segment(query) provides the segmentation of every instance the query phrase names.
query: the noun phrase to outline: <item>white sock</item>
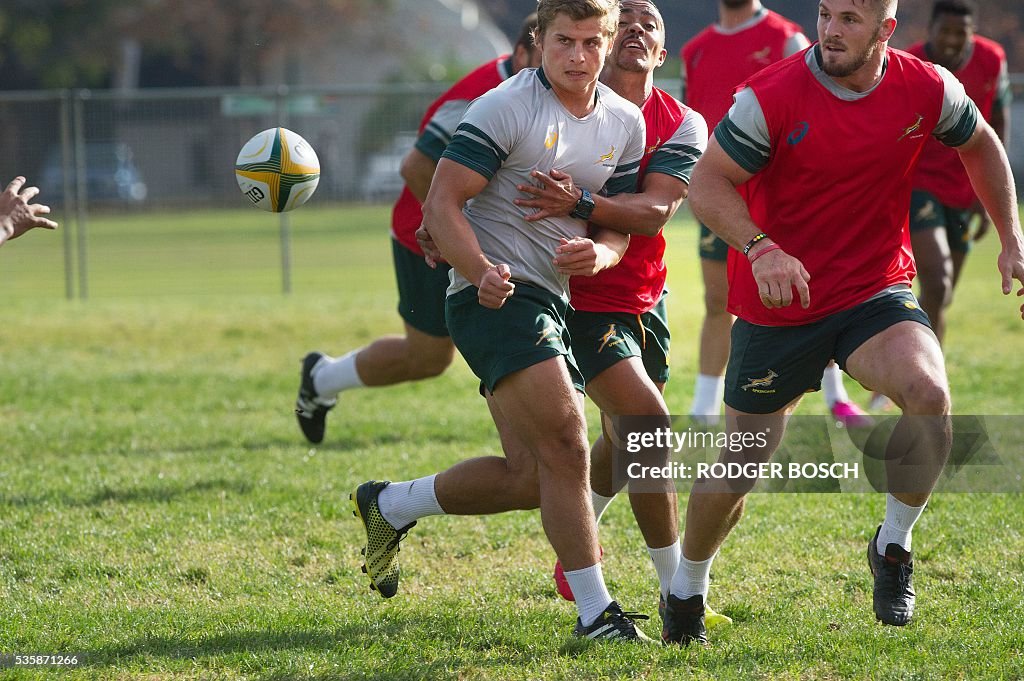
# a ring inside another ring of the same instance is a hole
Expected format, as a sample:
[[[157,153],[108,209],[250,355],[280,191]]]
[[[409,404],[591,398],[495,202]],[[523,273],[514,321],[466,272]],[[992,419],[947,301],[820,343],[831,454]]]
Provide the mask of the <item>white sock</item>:
[[[378,504],[382,516],[396,529],[400,529],[422,517],[446,514],[437,501],[434,489],[435,474],[416,480],[392,483],[379,493]]]
[[[690,561],[680,552],[680,563],[671,583],[671,594],[681,599],[685,599],[700,594],[706,605],[709,586],[711,565],[717,553],[706,560],[700,561]]]
[[[604,582],[600,563],[578,570],[564,572],[565,577],[569,584],[574,595],[580,619],[584,626],[588,626],[596,620],[612,601],[611,597]]]
[[[911,534],[914,525],[924,510],[925,506],[915,507],[907,505],[897,499],[891,494],[887,494],[885,519],[880,529],[876,543],[876,547],[880,555],[884,556],[886,546],[890,543],[896,543],[909,552],[911,548]]]
[[[596,523],[599,523],[601,517],[608,506],[614,500],[615,496],[607,497],[603,496],[592,490],[591,491],[591,499],[594,511]]]
[[[661,595],[667,598],[673,578],[678,569],[681,556],[681,545],[678,539],[674,544],[661,548],[653,548],[648,546],[648,551],[654,565],[660,584]]]
[[[830,363],[823,372],[822,379],[822,386],[823,394],[826,404],[830,409],[836,402],[845,402],[850,401],[843,382],[843,374],[838,365],[834,363]]]
[[[717,422],[724,397],[724,376],[711,376],[703,374],[698,374],[696,379],[693,404],[690,410],[690,415],[707,417],[710,424],[712,419]]]
[[[339,393],[345,390],[365,385],[359,376],[355,364],[356,356],[362,348],[352,351],[339,358],[330,358],[326,356],[317,363],[312,370],[313,382],[318,397],[325,398],[333,398]]]

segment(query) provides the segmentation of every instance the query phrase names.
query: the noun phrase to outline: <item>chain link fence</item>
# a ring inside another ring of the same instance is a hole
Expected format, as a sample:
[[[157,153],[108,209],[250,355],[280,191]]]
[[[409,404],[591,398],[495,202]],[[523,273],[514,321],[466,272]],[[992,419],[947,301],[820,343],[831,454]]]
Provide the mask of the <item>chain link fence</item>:
[[[387,203],[394,200],[401,188],[398,166],[413,142],[422,112],[447,85],[436,84],[388,84],[329,88],[167,89],[124,91],[88,91],[0,92],[0,183],[20,173],[43,189],[43,199],[61,216],[66,297],[87,297],[89,289],[89,215],[145,214],[149,211],[248,207],[234,179],[233,165],[239,149],[255,132],[282,125],[303,135],[318,153],[322,170],[320,185],[311,203],[354,202]],[[1010,156],[1019,185],[1024,178],[1024,132],[1011,133]],[[1024,73],[1011,76],[1015,94],[1012,117],[1019,131],[1024,123]],[[280,218],[283,290],[290,291],[288,215]],[[678,80],[658,81],[658,85],[671,93],[679,93]]]

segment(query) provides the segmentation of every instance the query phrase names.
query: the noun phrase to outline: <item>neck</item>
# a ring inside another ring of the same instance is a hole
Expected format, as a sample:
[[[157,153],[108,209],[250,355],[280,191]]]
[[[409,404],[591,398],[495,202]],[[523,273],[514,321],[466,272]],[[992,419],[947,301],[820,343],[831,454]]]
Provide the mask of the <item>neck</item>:
[[[595,106],[595,92],[597,87],[596,82],[590,85],[585,92],[577,92],[565,90],[560,88],[556,85],[552,84],[552,89],[558,99],[561,103],[571,114],[577,118],[582,118],[592,112]]]
[[[606,68],[600,80],[620,96],[637,105],[641,108],[653,91],[653,72],[633,72],[615,68]]]
[[[760,0],[753,0],[755,1],[746,6],[739,8],[730,8],[721,3],[719,6],[719,25],[725,29],[732,29],[751,19],[762,7]]]

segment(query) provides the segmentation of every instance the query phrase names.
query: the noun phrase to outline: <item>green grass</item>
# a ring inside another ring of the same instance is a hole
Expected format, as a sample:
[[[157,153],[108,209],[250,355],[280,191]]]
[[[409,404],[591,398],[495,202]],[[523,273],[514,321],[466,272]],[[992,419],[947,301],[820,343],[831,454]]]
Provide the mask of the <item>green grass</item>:
[[[369,591],[359,568],[360,528],[348,512],[347,493],[365,478],[405,479],[434,472],[466,457],[496,452],[497,440],[472,376],[461,360],[436,381],[345,394],[320,448],[304,444],[291,416],[299,358],[311,347],[338,353],[398,328],[388,242],[387,208],[306,208],[293,215],[293,295],[282,297],[276,219],[251,211],[94,217],[89,224],[90,299],[65,301],[60,234],[31,234],[0,249],[4,301],[0,314],[0,653],[81,652],[87,657],[79,678],[352,678],[555,679],[608,678],[1019,678],[1024,676],[1024,543],[1020,495],[945,494],[935,497],[916,532],[918,617],[906,630],[875,624],[863,548],[883,512],[880,494],[756,494],[715,565],[712,604],[736,620],[705,650],[594,646],[570,638],[575,609],[556,598],[549,572],[554,558],[534,512],[482,518],[429,518],[420,523],[403,546],[402,593],[388,602]],[[950,317],[948,362],[957,413],[1021,415],[1024,405],[1019,386],[1024,371],[1015,301],[999,296],[993,237],[972,255]],[[666,399],[675,414],[689,405],[701,306],[692,223],[673,224],[669,248],[674,371]],[[626,606],[655,615],[654,574],[626,503],[618,501],[602,521],[606,577],[613,592]],[[821,397],[811,395],[801,412],[823,414]]]

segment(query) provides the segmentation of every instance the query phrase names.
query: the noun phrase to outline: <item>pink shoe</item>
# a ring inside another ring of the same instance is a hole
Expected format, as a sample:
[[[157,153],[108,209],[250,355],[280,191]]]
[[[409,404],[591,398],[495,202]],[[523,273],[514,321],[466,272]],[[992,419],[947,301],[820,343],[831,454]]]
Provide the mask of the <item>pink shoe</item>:
[[[558,594],[564,599],[571,602],[575,602],[575,597],[569,584],[566,578],[562,567],[560,561],[556,560],[553,577]],[[603,547],[599,546],[600,555],[603,559]]]
[[[848,429],[855,428],[871,428],[874,424],[874,419],[854,403],[849,401],[840,401],[833,404],[831,408],[831,413],[836,420],[844,427]]]

